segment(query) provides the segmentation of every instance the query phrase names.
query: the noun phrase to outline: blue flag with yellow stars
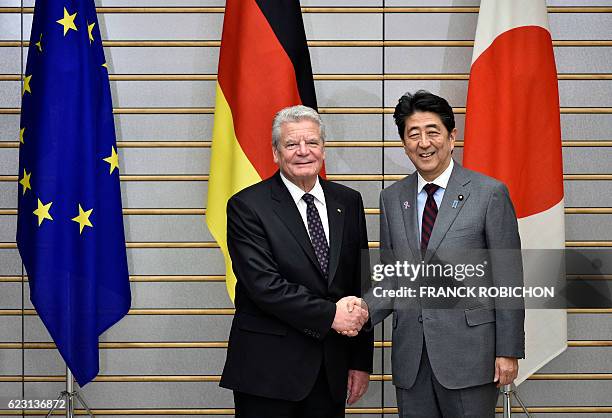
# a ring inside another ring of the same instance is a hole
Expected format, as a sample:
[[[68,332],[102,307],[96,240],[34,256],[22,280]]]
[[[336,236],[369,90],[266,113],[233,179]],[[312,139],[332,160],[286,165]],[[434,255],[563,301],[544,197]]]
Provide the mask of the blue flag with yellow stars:
[[[19,201],[17,237],[18,248],[29,278],[31,300],[66,363],[81,386],[92,380],[99,372],[98,336],[128,313],[131,299],[123,224],[117,151],[108,74],[93,0],[37,0],[35,6],[25,77],[23,81],[19,162]]]

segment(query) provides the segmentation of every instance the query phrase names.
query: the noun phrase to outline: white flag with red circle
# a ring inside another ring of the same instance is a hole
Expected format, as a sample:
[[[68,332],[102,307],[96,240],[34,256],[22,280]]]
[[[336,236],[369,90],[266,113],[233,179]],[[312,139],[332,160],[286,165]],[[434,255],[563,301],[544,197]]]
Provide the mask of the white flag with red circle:
[[[481,0],[468,91],[463,162],[464,166],[501,180],[508,186],[517,215],[523,249],[563,249],[565,245],[563,176],[559,103],[557,75],[545,0]],[[520,361],[519,377],[515,383],[519,384],[567,348],[567,319],[565,309],[527,309],[525,322],[526,340],[526,358]],[[535,274],[533,265],[524,259],[525,286],[529,286]]]

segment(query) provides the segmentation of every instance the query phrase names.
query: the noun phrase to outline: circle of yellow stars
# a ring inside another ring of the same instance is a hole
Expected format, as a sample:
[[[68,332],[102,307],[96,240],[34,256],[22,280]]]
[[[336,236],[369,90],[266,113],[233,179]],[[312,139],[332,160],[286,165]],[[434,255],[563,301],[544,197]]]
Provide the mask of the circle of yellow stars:
[[[51,206],[54,202],[44,203],[38,198],[38,203],[37,208],[32,213],[38,217],[38,226],[40,227],[45,219],[52,221],[54,220],[50,213]],[[89,218],[94,210],[92,209],[85,211],[79,203],[78,205],[78,215],[71,219],[73,221],[79,224],[79,233],[81,234],[85,226],[90,227],[94,227]],[[102,159],[109,164],[109,176],[116,170],[119,171],[119,166],[118,155],[114,146],[111,149],[111,156]],[[32,172],[28,173],[24,167],[22,177],[19,181],[19,183],[22,187],[22,194],[25,195],[28,190],[32,190],[31,183]]]
[[[53,202],[44,203],[37,197],[37,208],[32,212],[38,219],[39,228],[45,220],[53,221],[54,220],[51,214],[51,209]],[[75,21],[77,16],[77,12],[71,14],[64,6],[63,11],[63,17],[55,21],[62,26],[64,38],[71,30],[78,31]],[[81,235],[85,227],[94,228],[90,218],[93,212],[93,208],[85,211],[79,203],[78,205],[78,213],[72,220],[79,225],[79,232]],[[115,170],[119,171],[119,166],[118,155],[114,146],[111,146],[111,155],[102,159],[109,164],[109,174],[112,174]],[[18,183],[22,186],[22,195],[25,195],[28,190],[32,191],[31,181],[32,173],[23,168],[23,175]],[[22,96],[27,93],[32,94],[31,81],[33,76],[26,74],[23,80],[23,85]],[[88,38],[91,45],[95,41],[93,33],[96,23],[90,23],[87,21]],[[38,42],[34,43],[39,53],[43,53],[43,35],[41,32]],[[25,135],[26,127],[20,127],[19,140],[20,144],[25,144]],[[102,67],[108,68],[107,64],[103,62]]]

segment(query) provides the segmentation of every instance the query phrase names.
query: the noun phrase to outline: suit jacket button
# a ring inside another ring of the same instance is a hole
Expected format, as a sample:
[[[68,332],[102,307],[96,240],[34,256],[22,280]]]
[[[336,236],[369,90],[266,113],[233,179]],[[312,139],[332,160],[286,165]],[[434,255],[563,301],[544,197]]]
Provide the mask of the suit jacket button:
[[[424,322],[423,321],[422,315],[419,315],[418,318],[418,322],[420,323]]]

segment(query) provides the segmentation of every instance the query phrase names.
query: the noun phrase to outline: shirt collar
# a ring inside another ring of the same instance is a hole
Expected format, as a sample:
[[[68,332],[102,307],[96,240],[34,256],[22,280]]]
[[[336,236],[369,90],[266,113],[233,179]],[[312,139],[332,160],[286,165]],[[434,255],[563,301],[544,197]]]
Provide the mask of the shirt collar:
[[[446,189],[454,166],[454,162],[452,158],[451,159],[449,165],[437,178],[430,182],[426,181],[417,170],[417,176],[418,180],[417,185],[417,194],[421,192],[426,184],[431,183],[438,185],[441,189]]]
[[[300,201],[306,192],[293,183],[288,179],[280,171],[280,176],[283,182],[287,188],[293,199],[296,204]],[[317,200],[325,206],[325,198],[323,190],[319,180],[318,175],[314,186],[308,193],[314,196],[316,200]]]

